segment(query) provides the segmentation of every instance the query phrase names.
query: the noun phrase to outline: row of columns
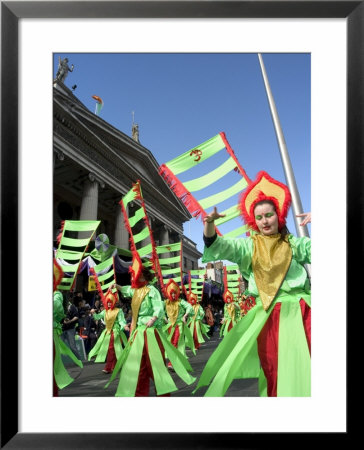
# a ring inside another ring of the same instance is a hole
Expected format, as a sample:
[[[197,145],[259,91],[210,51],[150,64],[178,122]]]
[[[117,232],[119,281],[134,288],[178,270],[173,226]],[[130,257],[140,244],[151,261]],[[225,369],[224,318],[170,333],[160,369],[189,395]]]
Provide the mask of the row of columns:
[[[84,188],[80,211],[80,220],[97,220],[98,218],[99,187],[104,188],[105,184],[93,174],[90,173],[84,183]],[[120,205],[117,205],[116,211],[114,236],[113,244],[120,248],[129,249],[129,234],[124,224],[124,217]],[[171,230],[167,225],[162,225],[159,231],[159,245],[165,245],[171,243]],[[141,246],[146,245],[147,241],[141,243]],[[151,227],[153,221],[151,221]]]

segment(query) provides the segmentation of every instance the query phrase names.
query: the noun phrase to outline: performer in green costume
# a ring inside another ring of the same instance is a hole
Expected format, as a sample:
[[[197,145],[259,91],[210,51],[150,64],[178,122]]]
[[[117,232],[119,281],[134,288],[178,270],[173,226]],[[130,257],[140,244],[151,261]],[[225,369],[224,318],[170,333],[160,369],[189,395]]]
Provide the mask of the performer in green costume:
[[[102,371],[107,374],[111,373],[115,367],[117,361],[120,357],[123,350],[127,343],[127,338],[123,330],[129,331],[122,308],[114,307],[118,299],[117,292],[113,293],[110,289],[104,297],[102,294],[102,299],[105,309],[97,314],[93,308],[91,311],[95,320],[104,320],[106,326],[99,337],[95,345],[90,352],[88,356],[88,360],[96,356],[95,363],[107,361],[104,369]]]
[[[57,290],[57,287],[62,279],[63,273],[61,268],[54,258],[53,266],[54,270],[53,281],[53,348],[54,355],[53,372],[53,396],[58,396],[58,390],[67,386],[75,380],[68,374],[62,359],[62,355],[68,356],[75,364],[81,368],[83,368],[82,362],[77,358],[72,351],[64,342],[61,338],[62,330],[62,321],[65,317],[65,314],[63,304],[63,295],[61,291]]]
[[[188,297],[188,302],[192,307],[193,313],[188,323],[188,326],[190,330],[194,340],[195,349],[199,349],[201,344],[205,342],[203,335],[205,335],[208,340],[209,338],[208,333],[211,327],[202,322],[205,315],[205,312],[202,307],[198,301],[198,297],[197,294],[192,292]]]
[[[154,380],[157,396],[167,396],[178,389],[166,367],[165,358],[165,352],[172,363],[176,373],[186,384],[192,384],[196,379],[190,375],[192,368],[185,357],[170,343],[161,328],[164,322],[164,308],[160,293],[151,283],[154,277],[153,273],[147,268],[143,267],[139,255],[135,252],[133,256],[133,263],[130,269],[132,281],[131,286],[114,285],[125,297],[132,297],[132,317],[130,337],[127,345],[116,365],[109,382],[106,386],[107,388],[120,371],[118,387],[115,395],[123,397],[142,396],[148,396],[150,388],[150,377]]]
[[[234,326],[240,318],[240,309],[239,305],[235,302],[233,294],[228,290],[224,293],[223,298],[225,303],[224,308],[224,317],[222,321],[222,325],[220,329],[220,337],[224,337]]]
[[[260,377],[260,395],[302,397],[311,396],[311,381],[310,335],[311,323],[310,292],[307,273],[303,265],[311,262],[311,240],[306,237],[297,238],[288,233],[285,222],[291,200],[288,188],[262,171],[258,175],[256,181],[248,186],[241,197],[240,208],[245,221],[256,233],[251,237],[240,239],[230,239],[215,235],[214,221],[221,216],[214,207],[213,212],[205,217],[204,233],[205,247],[202,262],[224,259],[237,263],[244,278],[248,281],[249,291],[255,298],[256,303],[225,337],[208,361],[202,373],[196,389],[210,384],[205,396],[224,396],[233,379]]]
[[[188,319],[193,313],[192,306],[187,301],[180,298],[180,287],[172,278],[166,286],[165,290],[167,297],[165,304],[165,308],[168,318],[168,323],[162,328],[168,335],[168,339],[172,344],[176,348],[186,357],[186,346],[190,348],[195,356],[196,352],[192,334],[187,324]],[[167,367],[174,368],[170,361]]]

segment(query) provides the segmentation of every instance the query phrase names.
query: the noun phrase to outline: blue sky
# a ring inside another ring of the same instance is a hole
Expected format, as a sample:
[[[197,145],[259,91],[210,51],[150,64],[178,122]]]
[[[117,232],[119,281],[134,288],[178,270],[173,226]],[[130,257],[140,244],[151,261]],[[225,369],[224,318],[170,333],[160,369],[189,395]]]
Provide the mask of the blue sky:
[[[91,95],[97,95],[103,99],[104,105],[99,116],[124,133],[131,135],[133,118],[139,126],[140,143],[151,151],[159,164],[165,163],[223,131],[243,168],[252,180],[261,169],[266,171],[273,177],[285,183],[284,172],[257,54],[231,53],[162,53],[84,54],[69,53],[65,54],[54,54],[54,75],[57,70],[59,56],[69,58],[69,65],[74,64],[74,71],[68,74],[65,83],[69,88],[76,85],[75,94],[83,104],[94,113],[95,101]],[[304,211],[311,211],[311,67],[310,54],[262,54],[274,98]],[[193,218],[185,227],[185,234],[197,244],[198,249],[202,252],[202,222]],[[290,231],[297,236],[291,210],[287,222]]]

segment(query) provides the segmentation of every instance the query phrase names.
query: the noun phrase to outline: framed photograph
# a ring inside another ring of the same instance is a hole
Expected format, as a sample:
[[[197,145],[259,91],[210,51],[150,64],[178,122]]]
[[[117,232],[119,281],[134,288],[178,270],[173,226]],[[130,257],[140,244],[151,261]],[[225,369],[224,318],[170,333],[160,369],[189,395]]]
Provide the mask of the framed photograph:
[[[258,445],[265,439],[283,439],[294,444],[300,433],[303,440],[334,434],[338,441],[348,439],[346,376],[347,315],[346,304],[354,278],[358,280],[360,267],[352,249],[363,247],[353,242],[362,228],[363,204],[362,182],[363,106],[364,2],[336,1],[147,1],[33,2],[1,2],[1,360],[1,446],[5,448],[145,448],[159,444],[173,448],[205,447],[225,448]],[[52,238],[52,97],[53,53],[154,52],[213,52],[312,53],[312,182],[313,238],[321,243],[314,248],[313,279],[314,304],[313,339],[316,343],[313,371],[318,375],[309,399],[274,399],[244,398],[200,398],[158,399],[158,406],[153,399],[95,398],[53,398],[50,374],[52,369],[52,331],[49,323],[52,269],[48,262]]]

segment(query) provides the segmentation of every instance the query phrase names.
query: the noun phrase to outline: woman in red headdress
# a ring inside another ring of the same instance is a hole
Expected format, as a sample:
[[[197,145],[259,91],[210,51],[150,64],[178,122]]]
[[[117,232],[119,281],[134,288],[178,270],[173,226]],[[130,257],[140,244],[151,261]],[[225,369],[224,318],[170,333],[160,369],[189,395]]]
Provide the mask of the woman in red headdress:
[[[131,297],[132,318],[129,341],[121,357],[117,363],[107,386],[111,383],[120,372],[118,387],[115,395],[123,397],[144,396],[149,396],[150,388],[150,378],[154,381],[155,388],[157,396],[167,396],[178,389],[175,384],[166,366],[165,353],[167,353],[177,375],[187,384],[192,384],[196,379],[190,375],[192,368],[185,357],[170,343],[162,329],[164,322],[164,306],[159,291],[153,284],[154,274],[148,267],[144,267],[137,252],[133,252],[133,262],[130,268],[131,276],[131,286],[114,286],[126,297]]]
[[[163,327],[164,331],[168,333],[169,337],[168,338],[172,345],[176,348],[186,357],[186,346],[190,348],[194,355],[196,354],[196,350],[191,332],[187,324],[189,318],[193,313],[193,307],[185,300],[180,298],[180,287],[172,278],[165,287],[165,292],[167,297],[165,303],[165,308],[169,322]],[[174,368],[169,360],[168,367],[170,368]]]
[[[201,344],[205,342],[204,335],[209,339],[208,333],[211,327],[202,322],[202,321],[205,316],[205,312],[198,300],[198,297],[196,293],[191,292],[188,297],[188,301],[193,308],[193,312],[189,321],[188,326],[190,330],[194,340],[194,345],[196,350],[199,349]]]
[[[286,218],[291,202],[291,198],[288,188],[262,171],[258,175],[256,181],[248,186],[241,196],[240,208],[245,221],[254,232],[250,237],[239,239],[231,239],[216,235],[214,221],[222,216],[215,210],[204,218],[204,233],[205,247],[202,262],[224,259],[238,264],[243,277],[248,281],[249,291],[255,298],[256,303],[226,336],[210,358],[204,369],[196,389],[210,384],[205,396],[223,396],[234,378],[259,378],[260,395],[302,397],[311,396],[311,368],[310,345],[311,315],[310,288],[307,273],[304,265],[311,263],[311,240],[306,237],[296,237],[289,233],[286,226]]]
[[[97,363],[107,361],[102,372],[108,374],[112,372],[116,364],[122,353],[123,349],[127,343],[127,338],[123,330],[129,331],[129,328],[126,322],[123,311],[122,309],[116,306],[118,299],[117,291],[113,292],[110,288],[104,297],[101,290],[99,291],[102,296],[101,297],[104,308],[99,314],[94,309],[90,310],[95,320],[103,320],[105,323],[105,327],[94,346],[89,353],[88,360],[96,356],[95,361]]]
[[[226,290],[223,296],[224,303],[224,316],[221,322],[222,325],[220,329],[220,337],[224,337],[233,327],[236,324],[240,317],[240,308],[234,298],[233,294],[228,290]]]

